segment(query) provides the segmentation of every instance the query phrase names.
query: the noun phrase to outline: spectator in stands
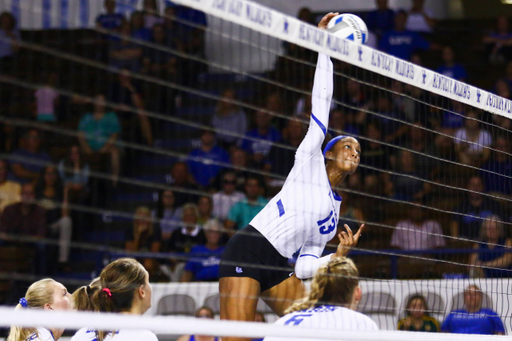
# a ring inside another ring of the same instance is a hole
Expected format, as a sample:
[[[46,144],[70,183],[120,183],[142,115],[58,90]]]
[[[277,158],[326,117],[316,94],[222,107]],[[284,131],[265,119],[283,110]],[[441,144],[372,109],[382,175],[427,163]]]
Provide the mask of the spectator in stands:
[[[399,10],[395,16],[395,29],[385,32],[380,41],[379,46],[380,50],[405,60],[409,60],[412,54],[416,50],[427,50],[430,48],[430,44],[416,32],[411,31],[406,28],[407,13]]]
[[[151,210],[145,206],[140,206],[136,208],[133,220],[133,230],[131,236],[127,236],[127,241],[125,245],[125,250],[131,252],[159,252],[161,245],[161,233],[159,227],[153,224]],[[149,258],[148,259],[140,260],[148,272],[152,275],[157,269],[158,264],[155,259]]]
[[[339,109],[334,109],[336,110],[332,110],[329,116],[329,128],[328,132],[333,136],[336,136],[342,133],[352,136],[359,136],[359,130],[357,126],[350,121],[351,117],[346,113]]]
[[[106,112],[105,101],[105,96],[102,94],[97,94],[94,98],[94,108],[92,113],[87,113],[81,118],[78,129],[79,131],[79,141],[82,151],[88,156],[103,159],[107,154],[110,159],[113,185],[116,187],[120,169],[120,152],[116,144],[121,128],[118,118],[114,112]]]
[[[495,152],[494,150],[492,159],[481,167],[480,174],[485,184],[485,191],[494,195],[509,198],[512,194],[512,185],[511,181],[505,179],[503,175],[512,174],[512,159],[506,154],[510,153],[510,145],[509,140],[504,137],[498,137],[495,141],[494,146]]]
[[[431,190],[430,185],[426,182],[419,180],[426,177],[426,169],[417,169],[415,156],[412,152],[405,150],[400,150],[397,162],[397,172],[401,175],[391,175],[391,181],[393,182],[394,198],[397,199],[407,201],[411,201],[415,199],[422,199],[427,197]]]
[[[141,11],[135,11],[131,13],[130,21],[130,25],[133,38],[142,40],[147,41],[151,41],[152,33],[151,29],[145,27],[144,17],[144,13]]]
[[[64,184],[69,190],[70,202],[79,202],[87,196],[89,182],[90,168],[83,158],[78,145],[72,145],[70,148],[67,156],[59,162],[58,167],[59,174]]]
[[[224,224],[225,228],[231,231],[242,228],[248,225],[253,218],[261,211],[268,201],[262,196],[262,187],[260,179],[254,176],[246,179],[245,191],[246,195],[245,199],[236,203],[229,212],[228,217]]]
[[[151,30],[155,25],[164,23],[164,19],[163,18],[160,14],[157,1],[155,0],[144,0],[143,3],[143,10],[145,27]]]
[[[47,166],[43,171],[35,188],[35,196],[38,204],[46,210],[46,223],[52,236],[58,236],[59,244],[59,254],[58,259],[61,264],[69,262],[70,245],[72,234],[72,218],[71,220],[68,204],[68,188],[64,187],[56,169],[54,166]]]
[[[186,203],[193,202],[197,202],[199,198],[198,194],[191,193],[199,189],[197,185],[193,181],[193,177],[190,173],[188,169],[187,162],[179,161],[174,163],[171,170],[171,178],[170,184],[175,187],[181,189],[181,191],[174,191],[175,201],[175,207],[181,207]]]
[[[133,143],[139,143],[153,146],[153,140],[151,124],[147,115],[144,109],[144,105],[142,97],[142,91],[138,83],[133,80],[131,72],[126,69],[120,71],[114,82],[109,86],[108,95],[108,100],[117,104],[116,110],[121,118],[125,118],[129,120],[129,125],[128,140]]]
[[[441,153],[447,154],[447,157],[450,157],[453,150],[453,137],[456,131],[464,126],[464,118],[466,114],[464,104],[455,100],[451,100],[451,108],[448,110],[444,110],[442,114],[442,121],[439,125],[435,124],[434,127],[435,130],[440,132],[442,134],[438,134],[435,139],[435,146],[439,149]],[[449,150],[450,154],[448,154]]]
[[[512,60],[508,62],[507,63],[505,69],[505,76],[501,79],[507,83],[509,92],[512,90]],[[512,38],[512,34],[511,32],[511,36]],[[498,87],[496,86],[495,86],[496,88]]]
[[[207,195],[200,197],[197,204],[199,213],[198,223],[202,226],[209,220],[213,218],[214,218],[213,213],[213,204],[212,197],[208,195]]]
[[[218,341],[221,339],[220,338],[212,336],[200,335],[184,335],[177,339],[179,340],[176,341]],[[198,318],[210,319],[214,319],[214,315],[215,315],[212,309],[206,306],[204,306],[196,310],[195,317]]]
[[[181,208],[176,205],[175,193],[171,190],[163,190],[159,192],[157,207],[156,210],[152,210],[152,217],[158,221],[156,222],[160,227],[161,235],[161,239],[164,241],[168,240],[171,236],[172,232],[180,227],[180,223],[182,216],[182,212]]]
[[[21,199],[21,187],[19,183],[9,180],[8,181],[8,176],[9,166],[7,160],[0,159],[0,217],[5,207],[9,205],[19,202]]]
[[[163,24],[155,24],[152,29],[151,43],[158,45],[160,47],[146,47],[144,51],[142,72],[147,73],[162,78],[170,80],[176,80],[178,71],[177,68],[177,56],[174,54],[168,51],[166,33]]]
[[[367,26],[370,31],[372,31],[380,37],[385,32],[393,29],[394,25],[394,18],[395,14],[393,10],[388,7],[388,0],[377,0],[375,1],[377,9],[369,12],[366,21]]]
[[[388,147],[380,143],[382,140],[382,131],[380,122],[375,120],[371,121],[368,121],[365,128],[365,136],[367,136],[369,140],[363,141],[362,149],[364,152],[361,156],[361,164],[378,169],[383,171],[379,171],[362,167],[360,172],[363,177],[364,188],[371,193],[377,193],[383,189],[382,186],[384,174],[383,172],[391,169],[390,160],[391,151]]]
[[[185,31],[184,24],[176,21],[177,13],[177,6],[166,6],[164,13],[164,28],[166,32],[167,41],[166,45],[176,49],[181,52],[185,52],[184,40],[183,42]]]
[[[18,42],[20,39],[20,34],[16,26],[16,20],[12,14],[8,12],[2,12],[0,15],[0,73],[8,73],[12,71],[11,68],[13,64],[15,55],[16,55],[19,49]]]
[[[222,94],[222,99],[217,104],[211,123],[217,132],[217,139],[220,146],[229,151],[239,139],[239,137],[230,134],[243,135],[247,132],[247,120],[244,111],[237,105],[232,102],[237,100],[233,89],[226,89]]]
[[[492,64],[501,64],[512,59],[512,33],[509,28],[509,23],[508,19],[505,15],[497,16],[496,26],[496,30],[488,34],[483,38],[483,42],[486,46],[487,53],[489,60]]]
[[[413,151],[415,162],[415,169],[419,171],[428,179],[436,179],[439,171],[439,163],[436,159],[438,156],[438,152],[432,143],[431,133],[425,130],[424,126],[421,122],[417,121],[409,126],[407,140],[405,147]]]
[[[224,246],[220,246],[219,244],[222,233],[221,231],[222,227],[221,223],[215,219],[210,219],[204,224],[203,228],[205,232],[207,242],[203,245],[199,245],[192,248],[189,254],[191,260],[188,261],[181,277],[180,282],[205,281],[217,281],[220,261],[221,256],[224,250]]]
[[[180,28],[182,45],[186,54],[195,57],[200,60],[206,60],[205,47],[205,30],[208,25],[206,14],[198,10],[184,6],[178,6],[177,15],[181,23]],[[192,81],[195,86],[197,74],[208,72],[208,64],[188,58],[189,59],[184,60],[182,65],[184,72],[189,77],[183,77],[183,82],[190,85]]]
[[[428,311],[428,307],[425,298],[421,295],[417,294],[410,297],[407,303],[406,307],[406,311],[407,317],[401,319],[398,323],[398,330],[412,331],[427,332],[440,332],[440,328],[439,323],[435,318],[430,317]]]
[[[381,121],[384,135],[384,142],[392,143],[403,142],[402,140],[407,133],[408,129],[408,125],[399,123],[397,120],[407,121],[407,118],[402,111],[398,111],[394,108],[390,99],[386,95],[382,95],[377,98],[375,111],[381,115],[375,118]]]
[[[59,94],[55,88],[57,84],[57,73],[51,73],[45,81],[45,85],[41,87],[34,92],[34,96],[36,101],[36,117],[37,121],[44,122],[57,122],[56,112],[56,108],[59,102]]]
[[[244,199],[244,194],[236,189],[236,175],[232,172],[228,172],[223,174],[222,181],[222,189],[218,192],[213,195],[213,216],[223,222],[227,219],[230,209],[238,202]]]
[[[261,168],[272,146],[272,144],[279,141],[281,137],[279,131],[275,128],[271,126],[271,121],[272,117],[266,112],[262,111],[258,111],[255,115],[255,128],[251,130],[246,134],[246,138],[243,139],[241,143],[241,148],[249,154],[251,167]]]
[[[286,127],[283,130],[281,143],[287,146],[289,148],[285,148],[274,145],[271,148],[265,161],[265,170],[274,174],[282,176],[281,183],[282,185],[284,183],[284,179],[288,175],[294,164],[295,160],[295,152],[302,141],[305,134],[303,130],[301,121],[295,118],[288,120]]]
[[[339,220],[337,228],[338,232],[337,231],[336,236],[332,241],[333,243],[338,240],[337,235],[343,231],[345,231],[344,225],[353,226],[355,229],[360,224],[365,221],[363,213],[360,209],[353,205],[358,202],[354,200],[350,200],[352,194],[347,191],[343,191],[342,196],[343,199],[340,206],[339,216]]]
[[[22,184],[21,195],[21,202],[10,205],[5,208],[0,218],[0,238],[8,241],[9,237],[5,234],[9,234],[42,238],[46,237],[46,210],[42,207],[35,203],[35,194],[34,187],[31,183]]]
[[[412,205],[408,210],[408,219],[399,222],[393,232],[391,240],[391,246],[404,250],[427,250],[445,247],[445,242],[442,230],[438,221],[426,219],[424,209],[420,206],[424,206],[425,201],[419,200],[414,200]]]
[[[189,155],[188,165],[191,173],[196,183],[201,187],[205,188],[211,185],[214,179],[225,166],[221,164],[227,164],[229,161],[229,154],[222,148],[215,145],[215,133],[210,130],[202,130],[200,141],[200,147],[193,150]]]
[[[121,37],[118,41],[113,41],[109,48],[109,62],[111,66],[120,69],[127,69],[133,72],[138,72],[141,67],[141,59],[143,52],[142,47],[136,43],[131,41],[132,30],[129,23],[123,23],[119,30]]]
[[[451,78],[455,79],[459,81],[465,82],[467,78],[467,73],[465,69],[462,65],[455,63],[454,59],[455,57],[454,52],[451,46],[445,46],[442,50],[442,58],[443,64],[436,71],[439,73]]]
[[[455,134],[455,150],[458,156],[459,161],[464,164],[479,167],[489,159],[491,152],[489,148],[492,144],[492,138],[490,133],[480,127],[480,116],[474,111],[468,111],[465,119],[464,128],[458,129]]]
[[[99,28],[111,31],[118,33],[122,25],[126,20],[124,16],[119,13],[115,13],[116,5],[116,0],[105,0],[104,5],[106,10],[106,14],[100,14],[96,19],[96,26]]]
[[[365,127],[366,116],[367,114],[365,109],[368,109],[369,104],[365,93],[362,88],[361,84],[353,79],[346,79],[346,91],[344,91],[343,87],[338,87],[338,92],[338,96],[342,98],[342,103],[349,106],[357,108],[361,108],[361,110],[348,109],[344,106],[336,108],[342,110],[347,110],[346,114],[348,115],[347,122],[353,122],[359,130]],[[344,93],[339,93],[340,90]]]
[[[430,33],[434,30],[436,23],[433,17],[432,12],[427,9],[424,9],[424,0],[413,0],[413,6],[409,11],[407,17],[406,29],[413,32]]]
[[[182,222],[181,227],[173,232],[171,237],[167,243],[164,243],[164,252],[170,252],[189,253],[194,246],[204,244],[207,242],[204,231],[198,223],[199,213],[197,206],[194,204],[185,204],[182,208]]]
[[[469,285],[464,292],[464,308],[450,312],[444,321],[441,327],[441,332],[450,333],[474,334],[493,335],[505,335],[505,330],[503,324],[497,313],[490,309],[481,308],[482,304],[483,295],[479,287],[475,285]]]
[[[504,213],[500,204],[483,195],[483,192],[485,187],[481,177],[477,175],[474,175],[469,178],[467,189],[469,190],[467,193],[467,198],[454,209],[455,214],[453,214],[450,228],[452,237],[465,237],[474,240],[480,235],[480,229],[483,219],[487,218],[492,215],[503,217],[507,216]]]
[[[512,254],[506,251],[512,247],[512,239],[506,238],[502,218],[493,215],[483,220],[480,232],[479,242],[475,243],[474,248],[477,252],[471,255],[470,262],[471,267],[469,271],[480,271],[479,276],[472,277],[503,278],[512,277]],[[490,250],[494,250],[491,252],[486,252]],[[488,268],[481,268],[483,267],[490,267]]]
[[[11,169],[15,181],[23,184],[37,181],[41,172],[44,168],[46,164],[51,162],[50,156],[45,152],[40,150],[41,148],[41,135],[37,129],[29,129],[23,136],[20,142],[20,148],[12,153],[10,157]]]

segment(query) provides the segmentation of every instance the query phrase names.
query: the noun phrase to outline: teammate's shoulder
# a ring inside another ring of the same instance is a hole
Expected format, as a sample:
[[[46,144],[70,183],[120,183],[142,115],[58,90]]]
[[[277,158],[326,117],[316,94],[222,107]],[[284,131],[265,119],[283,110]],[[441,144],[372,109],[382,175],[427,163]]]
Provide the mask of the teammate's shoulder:
[[[96,332],[94,329],[85,327],[78,330],[71,339],[71,341],[77,341],[92,340],[96,338]]]

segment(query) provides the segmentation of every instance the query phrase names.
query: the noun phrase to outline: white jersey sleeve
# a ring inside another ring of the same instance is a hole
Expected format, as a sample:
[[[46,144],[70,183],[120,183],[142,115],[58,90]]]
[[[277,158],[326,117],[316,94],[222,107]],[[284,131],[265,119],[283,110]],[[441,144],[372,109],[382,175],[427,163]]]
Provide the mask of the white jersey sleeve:
[[[302,248],[295,265],[295,270],[296,276],[300,279],[305,279],[313,277],[317,270],[324,264],[328,263],[331,258],[331,255],[329,255],[322,257],[321,256],[326,245],[316,240],[308,240]]]
[[[329,56],[319,53],[314,79],[314,83],[312,93],[312,110],[308,132],[296,152],[296,159],[306,159],[316,154],[322,156],[321,146],[324,140],[328,128],[330,107],[333,94],[333,65]]]
[[[312,100],[312,112],[308,131],[296,153],[294,165],[288,176],[282,188],[256,216],[249,224],[257,230],[270,242],[283,257],[290,258],[299,250],[303,254],[310,253],[320,258],[326,243],[333,238],[336,233],[341,197],[332,190],[326,171],[325,162],[321,148],[328,126],[330,105],[333,93],[333,66],[329,56],[319,53],[314,81]],[[325,259],[321,261],[304,257],[299,262],[298,274],[299,278],[307,278],[313,275]]]
[[[291,313],[284,316],[274,323],[275,325],[290,326],[301,328],[317,329],[348,330],[355,331],[353,330],[378,331],[378,327],[374,321],[368,317],[358,312],[342,307],[325,305],[310,309]],[[293,338],[267,337],[263,341],[286,341],[297,340]],[[323,341],[320,339],[303,339],[307,341]]]

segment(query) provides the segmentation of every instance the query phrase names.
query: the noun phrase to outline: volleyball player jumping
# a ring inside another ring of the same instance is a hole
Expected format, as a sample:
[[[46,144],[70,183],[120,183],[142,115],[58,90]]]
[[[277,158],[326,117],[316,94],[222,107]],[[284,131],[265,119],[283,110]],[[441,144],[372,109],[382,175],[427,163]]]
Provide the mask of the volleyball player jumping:
[[[334,189],[342,183],[347,175],[353,174],[357,168],[360,160],[360,144],[355,138],[346,136],[335,137],[327,144],[322,152],[321,147],[326,135],[329,118],[329,112],[333,91],[333,64],[327,55],[319,54],[315,75],[312,97],[312,110],[308,132],[296,152],[294,165],[288,176],[282,189],[249,224],[231,238],[223,254],[220,266],[220,291],[221,319],[231,320],[254,321],[258,298],[261,297],[277,315],[281,316],[294,300],[303,297],[304,290],[301,280],[312,277],[318,268],[330,260],[332,255],[321,257],[325,244],[336,235],[341,198]],[[354,235],[346,224],[347,231],[338,235],[340,241],[337,251],[332,256],[337,257],[345,256],[351,247],[357,243],[364,225]],[[325,29],[328,22],[338,13],[329,13],[320,21],[318,28]],[[300,253],[294,271],[287,262],[300,249]]]

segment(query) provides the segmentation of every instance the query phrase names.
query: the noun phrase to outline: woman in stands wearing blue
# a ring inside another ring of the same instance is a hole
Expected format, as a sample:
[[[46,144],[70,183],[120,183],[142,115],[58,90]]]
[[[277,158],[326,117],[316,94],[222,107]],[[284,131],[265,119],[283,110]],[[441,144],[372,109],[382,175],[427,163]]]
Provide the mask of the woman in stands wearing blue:
[[[296,152],[294,165],[288,176],[282,189],[248,225],[231,238],[222,256],[220,267],[220,297],[221,319],[249,321],[254,321],[257,303],[260,296],[278,316],[282,316],[293,301],[303,296],[304,289],[300,279],[311,278],[319,267],[329,262],[331,255],[321,257],[325,246],[336,234],[341,198],[334,189],[342,183],[347,176],[354,173],[360,162],[360,144],[356,139],[346,136],[339,136],[331,140],[322,151],[322,147],[328,126],[330,106],[333,92],[333,65],[329,57],[319,53],[315,75],[312,98],[312,110],[308,132]],[[347,232],[343,232],[339,235],[340,243],[334,257],[345,256],[359,238],[362,228],[354,235],[346,224]],[[328,13],[319,24],[319,28],[324,29],[335,13]],[[300,250],[295,269],[291,268],[287,260]],[[233,341],[238,338],[226,338]]]
[[[49,279],[43,279],[32,284],[28,289],[24,297],[20,299],[16,309],[38,309],[46,311],[55,310],[69,310],[71,306],[70,300],[71,296],[68,292],[65,286],[60,283],[48,278]],[[63,333],[64,329],[40,327],[32,328],[22,328],[18,326],[11,326],[9,335],[6,341],[23,341],[27,340],[34,341],[57,341]]]
[[[219,341],[219,338],[214,336],[204,335],[184,335],[177,339],[177,341]],[[196,318],[211,319],[215,318],[214,317],[214,313],[212,309],[206,306],[204,306],[196,310],[195,315]]]
[[[134,259],[128,258],[121,258],[111,263],[105,267],[101,273],[97,282],[93,283],[88,287],[79,289],[73,296],[75,302],[82,302],[79,307],[82,311],[91,309],[96,312],[119,313],[138,315],[144,314],[151,306],[152,287],[149,281],[149,277],[148,273],[141,264]],[[73,336],[72,341],[102,341],[106,340],[121,341],[158,341],[156,335],[149,330],[131,329],[122,329],[115,332],[109,331],[101,331],[89,328],[82,328]],[[83,303],[89,300],[89,304]]]
[[[331,260],[319,268],[311,284],[311,291],[307,297],[295,303],[286,311],[287,315],[276,321],[276,325],[287,325],[299,328],[349,330],[378,330],[376,323],[370,318],[356,311],[363,292],[359,286],[358,271],[351,259],[344,257],[340,257]],[[266,337],[263,341],[295,340],[281,337]],[[315,341],[308,338],[307,341]]]

